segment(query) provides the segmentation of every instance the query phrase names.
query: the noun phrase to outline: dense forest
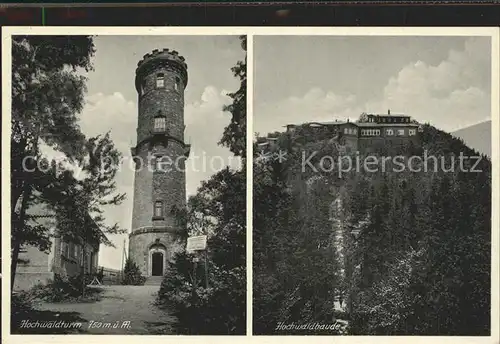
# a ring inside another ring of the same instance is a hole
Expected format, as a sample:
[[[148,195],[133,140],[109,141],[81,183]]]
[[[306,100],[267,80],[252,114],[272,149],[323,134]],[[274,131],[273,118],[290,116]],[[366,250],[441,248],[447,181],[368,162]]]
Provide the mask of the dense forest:
[[[458,156],[481,156],[458,139],[429,125],[423,125],[419,144],[376,150],[375,156],[436,156],[439,162],[419,172],[386,170],[375,172],[356,170],[341,174],[302,169],[303,153],[318,152],[311,164],[317,164],[323,156],[337,156],[341,154],[329,135],[303,127],[292,133],[274,133],[270,150],[284,152],[285,159],[261,159],[259,143],[267,138],[258,138],[254,146],[253,207],[253,334],[286,334],[275,329],[278,323],[304,324],[313,322],[329,324],[338,319],[348,320],[347,333],[353,335],[490,335],[490,297],[491,161],[482,155],[475,172],[470,171],[477,160],[465,160],[464,169],[458,168]],[[339,300],[347,305],[342,311],[334,307]],[[290,330],[289,334],[309,334],[304,331]]]

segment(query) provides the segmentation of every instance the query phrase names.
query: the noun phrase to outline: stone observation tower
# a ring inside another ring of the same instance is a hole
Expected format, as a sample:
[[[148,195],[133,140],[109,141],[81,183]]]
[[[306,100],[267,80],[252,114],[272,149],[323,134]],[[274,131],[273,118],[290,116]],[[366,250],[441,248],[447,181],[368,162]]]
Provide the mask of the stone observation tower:
[[[184,166],[191,147],[184,142],[184,91],[188,80],[186,60],[176,52],[163,49],[162,51],[156,50],[146,55],[138,64],[136,71],[135,85],[138,93],[138,108],[137,145],[130,149],[135,162],[135,176],[132,221],[132,230],[129,236],[129,256],[138,266],[144,276],[162,276],[166,274],[167,263],[175,252],[183,249],[176,235],[185,229],[180,228],[172,209],[183,209],[186,205],[185,174]]]

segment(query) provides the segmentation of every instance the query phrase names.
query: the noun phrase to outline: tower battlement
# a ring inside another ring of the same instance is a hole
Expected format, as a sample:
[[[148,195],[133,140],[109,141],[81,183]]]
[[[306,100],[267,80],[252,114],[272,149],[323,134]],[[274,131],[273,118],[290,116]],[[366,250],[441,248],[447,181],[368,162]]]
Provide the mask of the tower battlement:
[[[136,70],[136,88],[139,92],[141,80],[145,75],[163,65],[169,65],[174,68],[178,70],[178,73],[182,76],[184,85],[186,86],[188,81],[188,77],[187,70],[188,67],[184,57],[180,55],[176,50],[172,50],[165,48],[161,50],[155,49],[150,53],[145,54],[142,59],[138,62]]]

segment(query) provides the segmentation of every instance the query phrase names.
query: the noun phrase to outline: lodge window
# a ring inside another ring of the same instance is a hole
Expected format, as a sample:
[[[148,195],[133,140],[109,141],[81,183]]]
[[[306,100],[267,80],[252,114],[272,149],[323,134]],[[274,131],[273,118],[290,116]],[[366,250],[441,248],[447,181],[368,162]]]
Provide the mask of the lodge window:
[[[399,129],[398,132],[399,137],[400,136],[404,136],[404,129]]]
[[[156,87],[159,88],[163,88],[165,84],[164,74],[162,73],[158,73],[156,79]]]
[[[154,207],[154,217],[163,217],[163,202],[161,201],[156,201]]]
[[[410,129],[409,132],[409,136],[414,136],[416,134],[416,130],[414,129]]]
[[[395,135],[394,134],[394,133],[392,129],[387,129],[386,131],[386,135],[389,136]]]

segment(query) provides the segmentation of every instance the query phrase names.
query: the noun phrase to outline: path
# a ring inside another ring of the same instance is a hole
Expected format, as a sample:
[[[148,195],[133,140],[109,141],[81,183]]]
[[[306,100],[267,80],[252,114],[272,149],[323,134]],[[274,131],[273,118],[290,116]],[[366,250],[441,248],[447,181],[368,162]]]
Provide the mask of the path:
[[[171,326],[175,321],[174,317],[161,310],[153,304],[159,288],[159,286],[130,286],[114,285],[112,286],[99,286],[103,291],[100,301],[89,303],[40,303],[35,307],[39,310],[65,313],[72,312],[79,313],[79,317],[86,319],[81,328],[85,333],[96,334],[172,334]],[[126,322],[130,322],[129,326]]]

